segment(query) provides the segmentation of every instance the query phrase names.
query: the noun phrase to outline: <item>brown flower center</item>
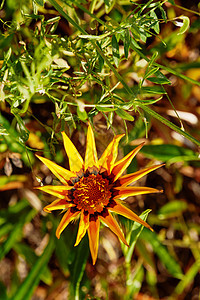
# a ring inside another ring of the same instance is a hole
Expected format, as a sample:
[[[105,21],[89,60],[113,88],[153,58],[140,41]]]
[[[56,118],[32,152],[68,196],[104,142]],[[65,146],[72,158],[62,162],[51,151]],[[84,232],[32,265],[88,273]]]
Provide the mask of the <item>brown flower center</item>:
[[[96,174],[91,174],[87,177],[82,177],[78,182],[74,184],[75,191],[73,193],[74,198],[73,200],[74,204],[76,204],[78,209],[83,209],[91,214],[95,213],[96,212],[101,212],[108,203],[111,196],[111,194],[109,186],[109,181],[101,176],[100,174],[94,175]]]

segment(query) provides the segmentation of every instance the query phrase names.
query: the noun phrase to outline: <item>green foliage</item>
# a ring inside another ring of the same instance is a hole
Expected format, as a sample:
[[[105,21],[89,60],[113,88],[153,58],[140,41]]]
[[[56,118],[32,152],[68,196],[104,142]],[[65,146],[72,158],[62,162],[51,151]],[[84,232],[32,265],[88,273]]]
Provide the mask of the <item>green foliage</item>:
[[[73,35],[61,37],[55,32],[61,17],[54,17],[45,21],[44,15],[37,13],[45,3],[41,1],[33,1],[34,15],[30,11],[22,16],[21,22],[16,32],[16,23],[12,23],[5,31],[6,39],[10,38],[1,45],[1,49],[9,48],[4,54],[4,59],[0,74],[3,84],[2,94],[4,100],[8,102],[21,132],[21,138],[24,143],[27,139],[29,134],[24,125],[24,120],[21,115],[29,112],[31,103],[53,102],[55,106],[54,123],[58,125],[63,120],[76,127],[77,122],[89,119],[100,111],[107,113],[107,106],[112,109],[119,116],[128,121],[135,120],[127,111],[137,111],[141,108],[158,119],[157,114],[143,106],[144,100],[146,106],[155,103],[159,99],[148,100],[152,93],[156,93],[157,85],[171,84],[170,80],[163,74],[163,70],[173,73],[174,71],[167,66],[156,64],[162,52],[156,53],[156,46],[150,51],[154,51],[152,57],[148,58],[142,49],[149,38],[160,33],[160,23],[168,21],[161,1],[150,0],[145,4],[134,3],[133,10],[130,4],[126,13],[117,20],[108,17],[108,21],[103,21],[94,12],[96,2],[94,1],[89,8],[80,1],[71,2],[67,1],[63,2],[64,7],[70,11],[70,15],[65,13],[62,7],[54,0],[50,0],[51,5],[69,22]],[[124,58],[131,60],[139,59],[139,55],[148,61],[144,75],[137,88],[137,93],[131,90],[120,73]],[[185,16],[181,16],[174,19],[175,24],[181,28],[178,34],[182,39],[184,33],[189,27],[189,19]],[[118,12],[115,8],[115,1],[105,1],[101,8],[105,14]],[[116,78],[122,85],[119,97],[112,86],[112,82],[107,75],[113,73]],[[82,11],[89,15],[91,20],[88,24],[83,22],[77,13],[76,6]],[[99,34],[88,34],[93,21],[99,26]],[[33,29],[23,28],[29,25],[31,18],[40,24],[40,30],[38,26]],[[20,39],[20,45],[17,49],[9,46],[16,38]],[[145,80],[155,83],[150,92],[144,85]],[[160,45],[166,49],[171,43],[167,40],[161,40]],[[160,116],[159,120],[165,124],[174,128],[172,123]],[[187,138],[199,145],[198,141],[187,133]],[[90,91],[84,91],[83,86],[89,83]],[[178,41],[172,35],[173,49]],[[124,52],[122,55],[119,47],[123,44]],[[178,128],[174,129],[184,135],[183,131]],[[73,106],[77,106],[76,115]],[[176,72],[177,77],[183,75]],[[183,23],[175,21],[181,19]],[[161,13],[162,19],[158,17]]]
[[[51,256],[52,252],[54,248],[54,239],[52,236],[51,238],[43,253],[36,262],[28,275],[25,280],[19,288],[17,292],[14,296],[10,298],[14,300],[30,299],[33,293],[35,288],[38,284],[40,280],[41,275],[43,272]]]
[[[176,278],[178,283],[170,296],[175,298],[184,297],[200,271],[199,256],[199,245],[196,237],[200,232],[200,228],[192,218],[187,223],[184,219],[184,212],[193,213],[196,205],[187,202],[185,198],[192,198],[189,192],[185,197],[184,184],[184,171],[188,177],[195,176],[198,180],[198,173],[191,175],[192,166],[199,166],[199,154],[196,145],[200,145],[198,127],[190,125],[188,118],[183,127],[182,120],[178,116],[178,110],[188,111],[186,97],[195,98],[200,86],[198,73],[200,64],[193,50],[190,60],[172,54],[179,48],[183,54],[187,32],[193,34],[200,28],[198,18],[190,25],[190,15],[185,8],[185,15],[179,15],[180,11],[176,11],[175,1],[143,1],[99,0],[83,1],[53,0],[45,1],[41,0],[17,1],[8,0],[1,3],[2,16],[0,34],[0,160],[1,164],[0,189],[3,193],[0,215],[0,259],[13,258],[13,272],[8,289],[5,282],[0,282],[0,299],[5,300],[31,299],[40,282],[52,291],[56,290],[63,280],[69,282],[69,294],[72,299],[92,299],[93,270],[89,259],[88,280],[85,270],[89,254],[87,237],[84,238],[78,247],[74,248],[74,229],[70,228],[66,229],[59,240],[53,236],[60,216],[40,216],[40,221],[38,225],[38,212],[29,198],[15,190],[24,185],[30,190],[33,184],[30,179],[34,175],[34,185],[41,181],[42,173],[48,180],[47,171],[35,161],[34,152],[41,151],[46,157],[64,165],[64,156],[61,145],[61,131],[66,131],[77,141],[76,133],[85,131],[85,123],[96,121],[95,126],[98,137],[106,127],[117,134],[126,131],[126,140],[122,144],[125,155],[135,147],[134,140],[148,138],[149,142],[141,150],[143,160],[151,159],[166,163],[167,173],[159,177],[158,185],[162,185],[162,179],[167,178],[165,183],[167,198],[165,204],[160,200],[159,207],[154,207],[156,200],[152,201],[152,214],[149,209],[139,216],[144,219],[148,218],[157,233],[144,229],[140,224],[130,222],[121,218],[129,248],[122,245],[119,255],[119,262],[110,267],[117,277],[124,278],[120,285],[123,289],[122,295],[126,300],[137,296],[144,282],[154,298],[159,298],[157,260],[170,278]],[[106,293],[98,299],[109,297],[118,298],[121,296],[109,292],[110,285],[118,286],[111,275],[105,261],[101,264],[105,249],[101,245],[99,259],[101,263],[97,266],[98,288]],[[39,255],[24,233],[27,225],[35,226],[35,222],[42,239],[48,235],[49,241]],[[14,153],[19,156],[24,169],[14,169],[13,174],[9,176],[3,175],[7,161],[14,163],[8,156]],[[184,266],[176,253],[177,248],[185,249],[192,253],[189,265]],[[18,260],[23,260],[28,270],[23,282],[18,271]],[[127,168],[129,173],[137,171],[137,160]],[[177,119],[172,119],[168,113],[169,108],[175,111]],[[185,139],[176,141],[173,137],[175,131]],[[196,186],[191,188],[194,181],[187,188],[198,194]],[[81,149],[85,141],[81,139],[77,143]],[[174,171],[175,165],[186,170]],[[182,239],[175,238],[176,233],[182,235]],[[139,200],[140,208],[145,207],[144,203]],[[177,83],[181,83],[182,90],[177,88]],[[159,135],[158,141],[150,142]],[[168,182],[174,180],[170,189]],[[53,231],[49,237],[47,230]],[[172,231],[174,237],[168,238]],[[193,110],[194,115],[200,112]],[[110,276],[112,284],[108,282]]]

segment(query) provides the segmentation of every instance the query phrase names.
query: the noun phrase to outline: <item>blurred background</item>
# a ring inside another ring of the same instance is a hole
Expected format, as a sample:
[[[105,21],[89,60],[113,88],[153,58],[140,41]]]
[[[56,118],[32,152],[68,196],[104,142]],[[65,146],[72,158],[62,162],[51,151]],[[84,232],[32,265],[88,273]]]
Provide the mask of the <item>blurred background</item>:
[[[200,18],[200,1],[121,1],[97,1],[45,1],[41,0],[19,1],[6,0],[1,3],[0,18],[0,299],[24,300],[102,299],[200,299],[200,191],[199,187],[200,177],[199,144],[200,128],[199,124],[200,106]],[[88,248],[88,241],[86,236],[78,247],[74,247],[78,222],[69,225],[59,240],[55,237],[55,230],[61,218],[59,211],[49,214],[42,211],[43,207],[55,199],[33,188],[44,184],[56,184],[56,177],[35,157],[36,153],[68,168],[68,162],[62,142],[61,131],[65,131],[84,158],[85,140],[88,120],[93,124],[98,154],[100,156],[115,134],[127,133],[119,146],[119,159],[145,140],[145,145],[126,171],[130,173],[154,164],[165,163],[164,167],[157,170],[140,180],[135,184],[164,190],[163,194],[129,197],[126,201],[131,209],[139,215],[150,208],[147,221],[153,227],[154,232],[144,229],[138,234],[136,224],[123,218],[118,218],[125,235],[132,235],[132,251],[127,258],[127,251],[112,232],[102,225],[97,263],[93,267]]]

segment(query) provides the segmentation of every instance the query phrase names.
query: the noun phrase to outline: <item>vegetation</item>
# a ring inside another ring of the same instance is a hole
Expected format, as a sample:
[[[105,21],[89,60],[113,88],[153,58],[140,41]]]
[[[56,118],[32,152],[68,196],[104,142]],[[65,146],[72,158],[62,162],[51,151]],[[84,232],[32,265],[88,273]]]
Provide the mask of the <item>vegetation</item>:
[[[24,300],[33,299],[140,299],[144,296],[159,299],[195,299],[200,295],[199,280],[200,260],[199,173],[199,161],[200,131],[199,127],[200,75],[199,45],[200,39],[199,5],[194,1],[168,0],[159,1],[125,0],[47,0],[3,0],[0,9],[0,217],[0,299]],[[115,235],[105,227],[101,227],[98,259],[93,267],[86,235],[78,246],[74,248],[79,221],[70,224],[58,240],[54,234],[61,218],[59,212],[46,213],[41,209],[55,199],[34,188],[43,185],[57,185],[57,180],[48,169],[36,158],[35,154],[45,157],[69,170],[69,164],[64,150],[61,132],[65,131],[80,153],[84,157],[88,122],[92,125],[99,157],[115,135],[125,133],[120,143],[119,160],[142,142],[146,143],[128,168],[127,174],[157,164],[165,163],[164,167],[156,170],[137,182],[137,186],[145,186],[163,190],[163,194],[129,197],[126,201],[131,209],[150,224],[154,232],[133,221],[117,216],[130,247],[121,245]]]

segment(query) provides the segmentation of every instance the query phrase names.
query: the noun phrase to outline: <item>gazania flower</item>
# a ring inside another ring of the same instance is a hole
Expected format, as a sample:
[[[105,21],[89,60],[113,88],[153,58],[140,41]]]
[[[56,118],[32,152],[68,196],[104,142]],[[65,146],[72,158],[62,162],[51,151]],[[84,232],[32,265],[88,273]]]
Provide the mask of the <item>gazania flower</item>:
[[[125,197],[138,195],[161,192],[156,189],[147,187],[141,187],[129,186],[130,184],[139,179],[148,173],[160,167],[162,165],[152,166],[134,173],[121,176],[139,150],[142,148],[143,144],[140,145],[120,160],[116,162],[119,141],[124,135],[116,135],[112,141],[107,147],[99,160],[98,158],[95,143],[94,134],[90,124],[88,127],[86,149],[84,161],[71,141],[63,131],[62,134],[64,142],[64,146],[69,159],[70,171],[45,158],[37,156],[52,172],[60,181],[63,185],[55,186],[43,186],[38,189],[57,197],[57,199],[43,209],[49,213],[55,210],[63,210],[65,213],[57,229],[56,235],[59,239],[62,232],[70,222],[79,216],[80,220],[75,246],[77,246],[86,233],[88,233],[89,243],[93,264],[96,262],[98,249],[100,220],[107,225],[121,240],[124,244],[128,245],[119,226],[112,213],[117,213],[143,225],[151,230],[153,229],[132,211],[122,204]]]

